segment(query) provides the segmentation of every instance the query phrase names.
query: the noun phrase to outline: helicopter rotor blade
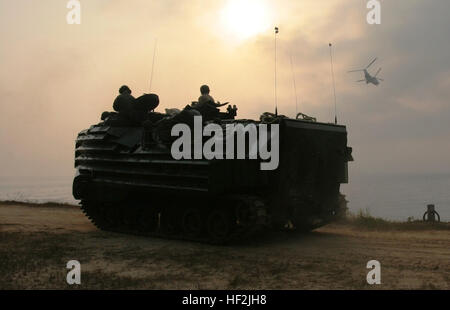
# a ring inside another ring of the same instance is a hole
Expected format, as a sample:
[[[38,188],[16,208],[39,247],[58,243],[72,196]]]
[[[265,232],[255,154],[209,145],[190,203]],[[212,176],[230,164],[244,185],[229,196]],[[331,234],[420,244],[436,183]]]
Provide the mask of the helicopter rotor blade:
[[[348,71],[348,73],[357,72],[361,72],[365,70],[350,70],[352,71]]]
[[[381,78],[377,78],[377,80],[382,81],[383,81],[385,80]]]
[[[355,81],[358,82],[365,82],[367,80],[364,79],[362,80]]]
[[[382,69],[381,67],[380,67],[377,72],[374,76],[374,77],[378,77],[377,76],[380,72]]]
[[[367,69],[378,59],[376,58],[365,68]]]

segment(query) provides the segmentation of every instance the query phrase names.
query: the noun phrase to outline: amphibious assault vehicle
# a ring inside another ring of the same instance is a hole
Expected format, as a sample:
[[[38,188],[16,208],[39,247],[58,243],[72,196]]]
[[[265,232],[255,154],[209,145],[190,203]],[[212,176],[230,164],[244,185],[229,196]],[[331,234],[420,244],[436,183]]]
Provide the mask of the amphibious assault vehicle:
[[[283,229],[308,231],[326,224],[336,218],[345,207],[345,199],[340,193],[340,184],[348,182],[347,163],[352,160],[351,148],[347,147],[347,132],[345,126],[318,122],[299,113],[296,120],[266,112],[258,121],[236,119],[236,109],[229,106],[226,112],[203,118],[203,126],[212,122],[224,128],[231,124],[275,124],[279,126],[279,164],[275,170],[261,170],[261,160],[250,159],[248,149],[244,159],[174,159],[171,149],[175,137],[171,137],[171,127],[180,122],[192,127],[192,115],[201,114],[189,108],[176,115],[171,115],[151,112],[142,120],[138,122],[127,119],[116,113],[103,113],[101,122],[79,133],[76,140],[75,153],[76,175],[73,184],[73,195],[79,202],[83,211],[97,227],[103,230],[214,243],[222,243],[267,229]]]

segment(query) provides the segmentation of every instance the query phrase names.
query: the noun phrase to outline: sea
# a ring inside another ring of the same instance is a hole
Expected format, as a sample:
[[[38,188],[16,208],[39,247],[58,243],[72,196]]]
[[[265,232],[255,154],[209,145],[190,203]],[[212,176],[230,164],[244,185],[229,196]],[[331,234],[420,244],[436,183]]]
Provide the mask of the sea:
[[[349,184],[341,185],[341,192],[346,195],[350,212],[355,213],[362,211],[367,212],[373,216],[390,220],[403,221],[410,219],[421,219],[428,204],[434,204],[437,211],[441,217],[442,221],[450,222],[450,173],[429,175],[424,174],[410,175],[352,175]],[[51,177],[0,177],[0,201],[9,200],[38,203],[52,202],[72,204],[79,204],[72,196],[72,184],[73,176],[53,176]]]

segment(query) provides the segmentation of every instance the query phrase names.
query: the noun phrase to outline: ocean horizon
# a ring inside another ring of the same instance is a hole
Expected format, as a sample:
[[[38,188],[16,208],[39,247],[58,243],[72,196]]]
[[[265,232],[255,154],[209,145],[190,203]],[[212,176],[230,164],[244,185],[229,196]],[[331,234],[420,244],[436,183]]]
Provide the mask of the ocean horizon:
[[[427,204],[435,204],[437,212],[441,215],[441,221],[450,221],[450,173],[445,174],[389,175],[359,175],[351,176],[350,183],[341,185],[341,191],[347,198],[350,212],[355,213],[361,211],[367,211],[373,216],[395,221],[406,221],[410,218],[421,219],[426,209]],[[78,201],[72,197],[72,186],[73,176],[25,177],[0,177],[0,201],[15,201],[35,203],[44,203],[49,202],[71,204],[77,205]]]

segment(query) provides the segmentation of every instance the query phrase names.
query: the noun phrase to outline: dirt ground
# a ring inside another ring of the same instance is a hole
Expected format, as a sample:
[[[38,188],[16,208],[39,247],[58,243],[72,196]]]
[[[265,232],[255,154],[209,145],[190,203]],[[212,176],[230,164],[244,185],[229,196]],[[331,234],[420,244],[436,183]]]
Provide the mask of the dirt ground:
[[[150,238],[98,231],[76,206],[43,206],[22,204],[0,203],[0,289],[446,289],[450,289],[450,229],[436,229],[429,227],[418,230],[368,230],[345,224],[335,224],[324,227],[308,234],[272,233],[233,246],[214,246],[189,242]],[[77,259],[81,264],[81,285],[69,286],[66,282],[66,262]],[[381,263],[381,285],[371,286],[366,283],[367,262],[374,259]]]

